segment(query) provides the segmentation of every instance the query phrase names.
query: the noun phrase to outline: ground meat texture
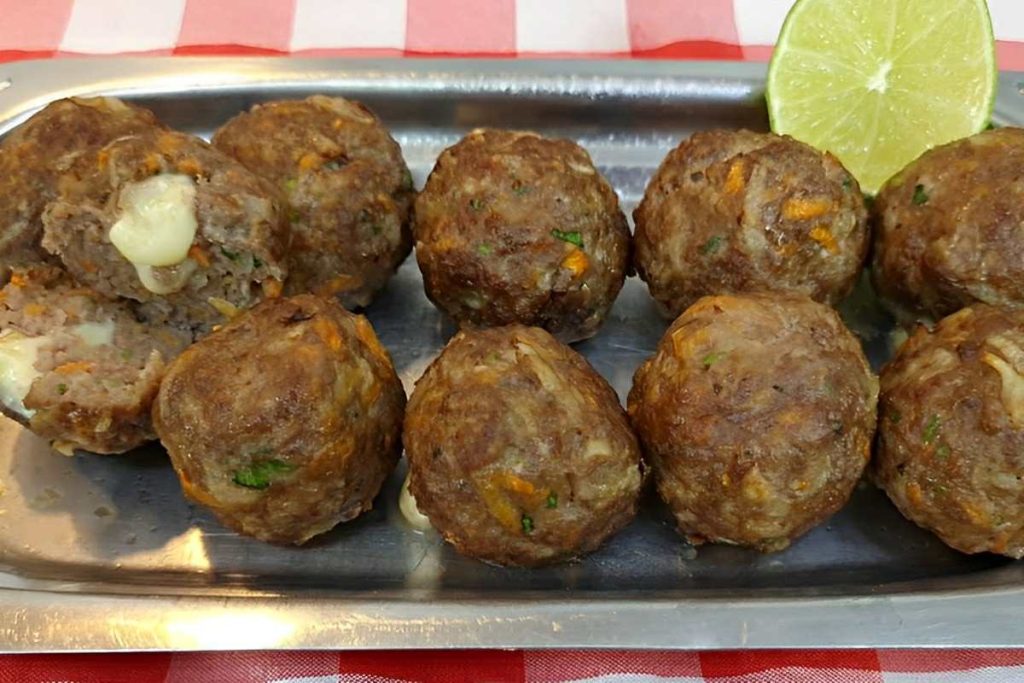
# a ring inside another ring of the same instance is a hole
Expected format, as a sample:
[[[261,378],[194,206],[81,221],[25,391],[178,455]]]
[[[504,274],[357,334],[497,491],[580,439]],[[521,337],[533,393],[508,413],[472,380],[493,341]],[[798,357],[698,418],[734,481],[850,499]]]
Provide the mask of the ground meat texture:
[[[417,383],[405,420],[404,437],[410,470],[410,488],[419,508],[448,542],[465,555],[500,564],[532,566],[570,559],[591,551],[634,518],[642,478],[638,445],[615,393],[582,357],[541,329],[516,325],[458,333]]]
[[[1004,128],[992,130],[930,150],[883,186],[874,204],[875,244],[873,275],[878,292],[904,317],[921,313],[938,318],[977,302],[1012,308],[1024,308],[1024,189],[1024,129]]]
[[[635,267],[666,315],[674,318],[701,296],[752,291],[779,291],[805,294],[820,302],[834,304],[851,291],[868,250],[867,214],[858,184],[836,158],[788,137],[740,130],[715,130],[697,133],[671,151],[649,183],[644,198],[635,211]]]
[[[153,114],[147,110],[127,104],[114,98],[71,98],[54,101],[8,134],[0,144],[0,277],[5,283],[12,267],[45,262],[53,258],[40,247],[42,232],[41,215],[45,205],[55,197],[58,177],[74,165],[77,159],[119,137],[154,130],[160,126]]]
[[[399,147],[378,118],[361,103],[315,95],[302,101],[278,101],[259,105],[227,122],[213,137],[213,144],[258,174],[274,181],[287,197],[293,237],[286,293],[314,292],[339,295],[344,305],[349,308],[367,305],[409,253],[412,244],[408,221],[414,186]]]
[[[83,158],[59,179],[59,196],[44,212],[44,248],[58,256],[76,279],[106,295],[134,300],[144,320],[176,324],[200,336],[237,309],[247,308],[266,296],[278,296],[287,272],[288,225],[275,187],[198,138],[173,131],[120,138]],[[170,265],[147,265],[129,259],[130,255],[112,241],[113,230],[130,219],[134,231],[148,230],[144,246],[182,238],[183,250]]]
[[[938,535],[947,544],[965,553],[994,552],[1016,558],[1024,557],[1024,343],[1024,313],[977,304],[941,320],[932,332],[920,326],[881,373],[881,410],[879,447],[874,467],[876,479],[906,518]]]
[[[751,546],[765,552],[779,550],[844,506],[868,462],[876,421],[877,383],[857,341],[832,310],[801,295],[765,293],[702,298],[675,321],[660,342],[654,356],[638,368],[628,402],[630,416],[653,470],[659,492],[674,513],[680,530],[696,543],[707,541]]]
[[[167,364],[190,343],[187,336],[173,329],[138,323],[125,303],[107,300],[96,292],[80,286],[55,267],[39,266],[29,269],[15,268],[9,283],[0,293],[0,399],[4,413],[24,424],[66,454],[78,448],[97,453],[123,453],[155,438],[149,412]]]
[[[367,511],[401,454],[401,423],[406,397],[389,357],[365,318],[345,311],[336,301],[309,294],[265,301],[192,346],[169,368],[154,407],[154,422],[188,497],[212,510],[224,524],[244,534],[274,543],[299,544]]]
[[[620,290],[629,267],[630,235],[613,190],[596,170],[587,152],[570,140],[548,139],[533,133],[478,129],[442,154],[415,204],[414,231],[417,258],[430,299],[464,328],[518,323],[543,327],[564,341],[575,341],[595,334]]]

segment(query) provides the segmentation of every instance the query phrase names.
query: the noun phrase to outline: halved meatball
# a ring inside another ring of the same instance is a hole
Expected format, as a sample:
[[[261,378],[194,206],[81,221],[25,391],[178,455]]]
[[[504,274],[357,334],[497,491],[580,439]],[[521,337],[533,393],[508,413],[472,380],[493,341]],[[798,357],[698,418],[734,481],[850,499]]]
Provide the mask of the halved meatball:
[[[873,273],[876,290],[904,317],[921,314],[939,318],[976,302],[1012,308],[1024,308],[1024,178],[1024,128],[999,128],[930,150],[885,184],[874,203],[876,229]]]
[[[462,327],[494,326],[515,323],[543,327],[565,342],[595,335],[619,291],[629,268],[630,235],[614,191],[595,168],[587,152],[570,140],[544,138],[534,133],[497,130],[476,130],[442,153],[415,205],[414,231],[417,258],[429,298]]]
[[[408,221],[414,186],[398,145],[372,111],[356,101],[315,95],[302,101],[277,101],[258,105],[226,122],[213,136],[213,145],[238,160],[255,173],[272,181],[286,194],[293,239],[289,257],[290,274],[284,290],[287,294],[309,292],[339,295],[345,307],[366,306],[409,253],[412,244]]]
[[[365,318],[346,312],[335,300],[301,294],[292,298],[267,300],[193,345],[172,364],[161,386],[153,411],[156,429],[189,498],[211,509],[224,524],[246,535],[277,543],[300,544],[367,510],[401,454],[401,425],[406,396],[388,355]]]
[[[59,178],[59,198],[49,204],[43,216],[44,227],[43,248],[58,256],[74,278],[108,296],[132,299],[145,320],[175,324],[199,336],[224,319],[224,314],[249,307],[264,297],[279,295],[287,270],[285,261],[290,233],[274,186],[196,137],[167,131],[120,138],[84,157]]]
[[[658,345],[656,354],[638,369],[628,400],[629,412],[653,471],[659,492],[675,516],[680,530],[697,544],[706,541],[751,546],[762,551],[782,550],[793,540],[844,506],[869,460],[876,419],[877,382],[858,343],[833,310],[798,294],[748,294],[702,298],[674,322]]]
[[[29,269],[16,268],[0,296],[0,410],[53,443],[54,447],[66,454],[77,448],[97,453],[123,453],[155,438],[149,412],[167,364],[189,344],[189,336],[168,327],[138,323],[126,303],[107,300],[95,291],[75,284],[66,274],[53,266],[39,266]]]
[[[498,564],[532,566],[570,559],[593,550],[634,518],[642,477],[638,445],[613,389],[581,357],[542,329],[517,325],[458,333],[418,381],[405,418],[404,439],[410,470],[410,488],[418,508],[432,524],[460,553]]]
[[[42,228],[41,215],[47,203],[57,195],[57,178],[72,167],[82,155],[87,154],[119,137],[147,132],[162,127],[151,112],[110,97],[60,99],[51,103],[6,135],[0,145],[0,278],[5,283],[12,267],[36,264],[54,260],[41,246]]]
[[[675,317],[702,296],[753,291],[779,291],[805,294],[818,301],[835,304],[851,291],[869,249],[867,214],[858,184],[835,157],[786,136],[740,130],[715,130],[696,133],[670,152],[650,181],[642,201],[635,211],[635,267],[666,315]]]
[[[1024,311],[1003,310],[979,304],[962,310],[940,321],[933,331],[920,326],[881,373],[881,416],[879,448],[875,463],[876,479],[905,517],[936,534],[950,546],[967,554],[988,551],[1016,558],[1024,557],[1024,336]]]

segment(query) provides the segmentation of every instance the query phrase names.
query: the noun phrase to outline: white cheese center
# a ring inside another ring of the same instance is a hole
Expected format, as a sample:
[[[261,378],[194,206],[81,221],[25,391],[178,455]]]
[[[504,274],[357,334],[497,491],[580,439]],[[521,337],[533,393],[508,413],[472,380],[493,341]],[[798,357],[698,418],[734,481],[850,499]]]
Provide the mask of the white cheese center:
[[[28,337],[16,331],[11,330],[0,334],[0,402],[9,409],[27,418],[31,418],[35,412],[26,408],[23,402],[33,383],[41,374],[34,366],[40,348],[50,342],[48,336]]]
[[[399,500],[399,508],[403,516],[410,525],[417,530],[424,531],[430,530],[432,526],[428,517],[419,511],[416,502],[409,489],[409,477],[407,476],[401,488]]]
[[[160,174],[139,182],[127,185],[122,191],[119,201],[120,217],[110,230],[109,239],[122,256],[136,266],[171,266],[184,261],[193,242],[198,226],[195,210],[196,186],[191,176],[179,174]]]

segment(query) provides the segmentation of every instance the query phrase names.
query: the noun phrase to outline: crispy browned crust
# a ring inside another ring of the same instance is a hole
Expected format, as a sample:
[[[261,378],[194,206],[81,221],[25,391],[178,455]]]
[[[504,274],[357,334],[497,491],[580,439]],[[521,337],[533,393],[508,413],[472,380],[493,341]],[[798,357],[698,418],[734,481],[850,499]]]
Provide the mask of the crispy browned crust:
[[[680,530],[697,542],[722,542],[755,547],[763,551],[779,550],[844,506],[868,462],[876,420],[877,383],[856,340],[830,308],[797,294],[751,294],[702,298],[675,321],[660,342],[656,354],[638,369],[628,403],[630,416],[653,470],[658,489],[676,517]]]
[[[593,550],[634,518],[642,478],[638,445],[613,389],[579,355],[540,329],[515,325],[458,333],[417,383],[405,418],[404,437],[410,468],[410,487],[419,508],[457,551],[482,560],[507,565],[533,566],[567,560]]]
[[[1024,128],[998,128],[930,150],[889,181],[879,193],[874,205],[875,241],[873,272],[876,289],[887,299],[908,311],[940,317],[977,302],[1012,308],[1024,308],[1024,236],[1020,233],[1024,217],[1024,184],[1019,180],[1024,163]]]
[[[279,194],[272,184],[198,138],[171,130],[122,138],[81,157],[73,168],[59,178],[59,198],[49,205],[43,215],[44,228],[43,247],[60,258],[73,277],[107,296],[126,297],[142,304],[139,309],[148,320],[178,323],[202,334],[223,320],[222,314],[208,303],[211,296],[224,300],[238,308],[248,308],[264,297],[263,284],[273,279],[276,291],[287,274],[286,255],[290,237]],[[141,283],[134,268],[109,241],[109,230],[119,217],[118,198],[124,186],[161,173],[181,173],[196,179],[196,215],[199,226],[192,246],[202,253],[196,270],[181,291],[162,296],[150,292]]]
[[[399,147],[378,118],[361,103],[317,95],[300,101],[279,101],[260,104],[228,121],[213,136],[213,144],[259,175],[268,178],[286,194],[294,240],[289,254],[290,272],[285,293],[317,292],[325,295],[338,294],[346,308],[367,305],[409,253],[412,243],[408,219],[414,194],[412,181]]]
[[[495,130],[477,130],[442,153],[415,205],[414,228],[416,254],[429,298],[464,328],[518,323],[543,327],[565,342],[595,335],[619,291],[629,268],[630,235],[613,189],[596,170],[587,152],[570,140],[544,138],[532,133]],[[580,255],[576,246],[553,235],[553,231],[580,235],[583,245]]]
[[[699,131],[670,152],[651,180],[635,213],[635,268],[669,318],[678,315],[701,296],[752,291],[784,291],[805,294],[818,301],[834,304],[851,291],[867,254],[869,239],[867,216],[858,184],[837,160],[787,136],[728,130]]]
[[[940,321],[933,332],[920,326],[881,373],[880,445],[874,467],[876,479],[906,518],[937,534],[947,544],[965,553],[990,551],[1016,558],[1024,557],[1024,414],[1017,382],[1024,382],[1024,312],[1002,310],[980,304],[962,310]]]
[[[119,137],[158,129],[161,125],[150,111],[110,98],[69,98],[52,102],[5,137],[0,146],[0,235],[0,280],[5,282],[12,267],[52,261],[53,257],[41,248],[42,227],[41,216],[44,206],[57,195],[57,178],[73,166],[78,158]]]
[[[169,369],[154,405],[154,423],[188,497],[210,508],[223,523],[240,532],[269,542],[298,544],[368,510],[383,483],[401,454],[401,422],[406,397],[389,358],[365,318],[347,312],[335,301],[308,294],[266,301],[190,347]],[[267,489],[255,490],[232,481],[240,470],[268,459],[285,463],[289,470],[276,473]]]

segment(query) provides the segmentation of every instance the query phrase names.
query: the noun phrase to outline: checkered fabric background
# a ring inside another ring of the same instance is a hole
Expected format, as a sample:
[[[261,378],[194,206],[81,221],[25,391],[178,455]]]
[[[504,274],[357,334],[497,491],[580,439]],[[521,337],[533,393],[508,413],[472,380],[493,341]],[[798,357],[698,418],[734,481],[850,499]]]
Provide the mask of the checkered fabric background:
[[[0,61],[93,54],[342,55],[591,56],[766,60],[791,0],[0,0]],[[817,651],[693,652],[689,653],[601,651],[293,652],[41,655],[0,656],[0,683],[72,682],[77,683],[180,683],[211,680],[218,683],[448,681],[452,682],[661,681],[733,683],[831,682],[856,683],[998,683],[1024,680],[1024,650]],[[1024,71],[1024,0],[989,0],[997,36],[1000,67]]]

